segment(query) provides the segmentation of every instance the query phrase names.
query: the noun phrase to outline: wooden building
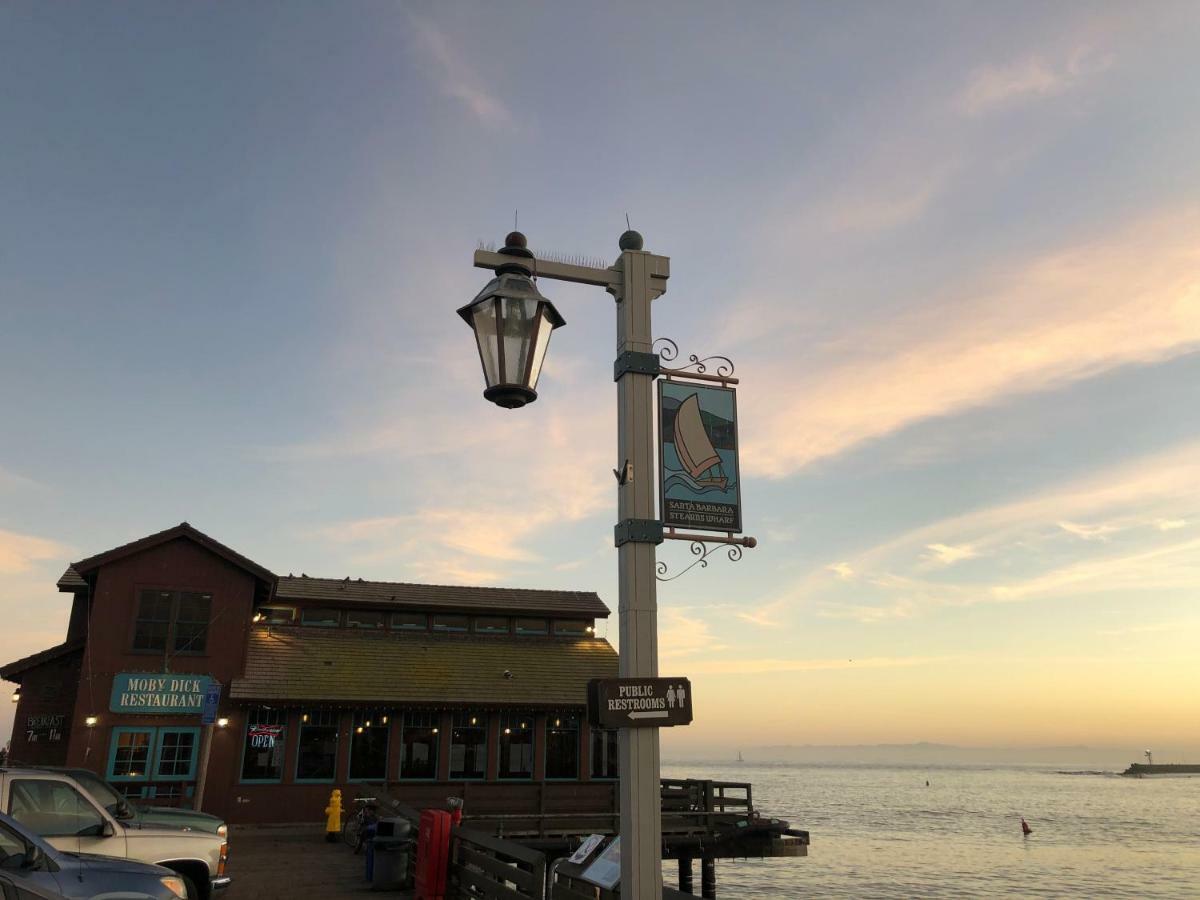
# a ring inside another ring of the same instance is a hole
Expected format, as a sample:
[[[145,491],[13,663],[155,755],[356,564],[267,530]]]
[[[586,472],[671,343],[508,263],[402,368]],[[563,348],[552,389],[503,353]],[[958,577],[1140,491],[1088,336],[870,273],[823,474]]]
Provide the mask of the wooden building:
[[[64,643],[0,668],[0,677],[18,684],[19,698],[10,754],[15,763],[90,768],[130,796],[168,804],[191,805],[202,759],[204,696],[220,687],[217,726],[213,728],[203,808],[234,823],[318,821],[332,789],[339,786],[347,803],[369,783],[387,782],[391,794],[419,807],[462,795],[474,812],[609,810],[615,806],[616,733],[590,730],[585,716],[587,680],[617,675],[617,653],[595,628],[610,612],[595,593],[424,585],[292,576],[280,577],[185,523],[70,565],[57,586],[74,599]]]

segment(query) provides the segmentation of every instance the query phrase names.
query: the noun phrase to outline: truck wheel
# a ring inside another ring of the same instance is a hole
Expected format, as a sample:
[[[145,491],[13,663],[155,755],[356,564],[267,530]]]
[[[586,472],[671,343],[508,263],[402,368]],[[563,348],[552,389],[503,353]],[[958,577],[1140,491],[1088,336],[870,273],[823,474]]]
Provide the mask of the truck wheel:
[[[189,900],[204,900],[193,880],[185,874],[176,872],[183,881]]]

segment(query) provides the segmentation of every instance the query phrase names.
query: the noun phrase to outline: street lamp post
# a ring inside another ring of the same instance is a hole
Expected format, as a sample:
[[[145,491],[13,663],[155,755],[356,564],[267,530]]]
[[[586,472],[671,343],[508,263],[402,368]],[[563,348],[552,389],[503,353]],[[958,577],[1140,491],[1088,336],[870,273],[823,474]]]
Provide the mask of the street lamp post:
[[[617,333],[614,377],[618,386],[618,524],[615,530],[619,572],[619,675],[623,678],[658,676],[655,554],[663,529],[655,514],[654,446],[655,440],[653,392],[657,368],[651,324],[651,302],[665,292],[670,259],[643,251],[642,236],[629,230],[620,237],[621,256],[611,267],[602,268],[536,260],[527,249],[524,236],[514,231],[500,252],[476,251],[474,265],[502,273],[473,302],[458,312],[474,328],[488,387],[484,396],[502,406],[517,407],[536,399],[536,382],[552,328],[564,322],[532,281],[532,276],[604,287],[616,300]],[[662,895],[661,851],[660,741],[658,728],[622,728],[619,733],[621,868],[621,893],[631,900],[649,900]],[[497,365],[515,350],[532,353],[522,371],[502,372]],[[497,284],[513,278],[517,284]],[[512,310],[508,322],[499,320]]]

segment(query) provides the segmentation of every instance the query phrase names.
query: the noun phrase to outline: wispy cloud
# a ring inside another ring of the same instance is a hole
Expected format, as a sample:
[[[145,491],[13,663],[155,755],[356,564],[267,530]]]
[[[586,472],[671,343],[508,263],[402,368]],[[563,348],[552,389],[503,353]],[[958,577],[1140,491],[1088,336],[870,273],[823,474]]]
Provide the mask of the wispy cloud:
[[[789,607],[803,605],[824,617],[850,619],[869,624],[908,618],[936,609],[1067,596],[1083,592],[1200,589],[1200,539],[1178,541],[1181,528],[1161,526],[1187,522],[1183,514],[1200,506],[1200,443],[1192,442],[1091,473],[1027,497],[921,525],[841,562],[856,573],[853,589],[829,577],[829,565],[810,572],[760,606],[742,611],[742,620],[779,628]],[[950,563],[987,554],[989,569],[954,580]],[[922,574],[933,565],[945,571],[935,582]]]
[[[743,402],[745,419],[757,425],[744,439],[743,464],[747,474],[782,477],[820,460],[927,419],[957,413],[1016,394],[1050,390],[1121,366],[1160,362],[1200,348],[1200,214],[1192,210],[1137,223],[1107,237],[1035,259],[1015,269],[987,288],[961,284],[946,302],[926,305],[919,313],[870,325],[856,319],[844,342],[810,370],[798,373],[793,361],[762,363],[756,377],[764,385],[787,385],[786,389],[751,391]]]
[[[978,555],[977,551],[970,545],[960,545],[956,546],[941,543],[926,544],[926,552],[923,557],[927,561],[943,566],[948,566],[960,561],[972,558]]]
[[[36,563],[52,560],[63,560],[68,558],[69,550],[66,546],[55,541],[5,530],[0,530],[0,574],[15,575],[30,571]]]
[[[957,99],[957,106],[965,114],[976,116],[1023,102],[1056,96],[1076,88],[1090,76],[1100,73],[1112,65],[1112,55],[1099,53],[1088,47],[1077,47],[1055,61],[1036,55],[1027,56],[1002,65],[988,65],[975,69]]]
[[[486,88],[484,81],[442,30],[431,21],[412,15],[409,19],[418,45],[424,56],[433,64],[429,67],[445,94],[459,101],[484,125],[500,128],[511,128],[515,122],[512,112],[497,96]]]
[[[718,674],[727,675],[840,670],[909,668],[936,665],[954,662],[958,657],[946,656],[930,656],[926,657],[874,657],[859,659],[798,659],[776,658],[700,659],[689,662],[689,674]]]
[[[832,572],[841,579],[848,580],[854,577],[855,573],[853,568],[847,562],[843,561],[834,564],[828,565],[827,570]]]

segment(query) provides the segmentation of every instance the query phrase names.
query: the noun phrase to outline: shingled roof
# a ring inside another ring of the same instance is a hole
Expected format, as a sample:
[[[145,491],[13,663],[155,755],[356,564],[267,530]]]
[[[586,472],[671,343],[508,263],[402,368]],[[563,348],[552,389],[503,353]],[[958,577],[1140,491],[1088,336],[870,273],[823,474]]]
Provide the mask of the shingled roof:
[[[267,569],[193,527],[187,521],[178,525],[74,563],[60,580],[60,586],[74,572],[77,577],[87,574],[105,564],[152,548],[180,538],[191,540],[236,566],[248,572],[266,584],[273,584],[276,576]]]
[[[0,667],[0,678],[13,681],[20,681],[16,677],[38,666],[82,650],[85,642],[81,639],[73,642],[68,642],[43,650]]]
[[[434,703],[473,705],[586,705],[588,679],[617,676],[617,653],[606,640],[592,638],[577,640],[436,635],[364,634],[330,630],[285,628],[272,631],[257,628],[251,632],[245,676],[233,680],[230,694],[233,699],[272,701],[370,702],[383,704]]]
[[[447,611],[528,613],[559,616],[572,615],[606,618],[611,612],[595,592],[587,592],[414,584],[406,583],[287,576],[278,578],[275,600],[306,600],[339,605],[347,603],[385,604],[401,608],[442,609]]]

